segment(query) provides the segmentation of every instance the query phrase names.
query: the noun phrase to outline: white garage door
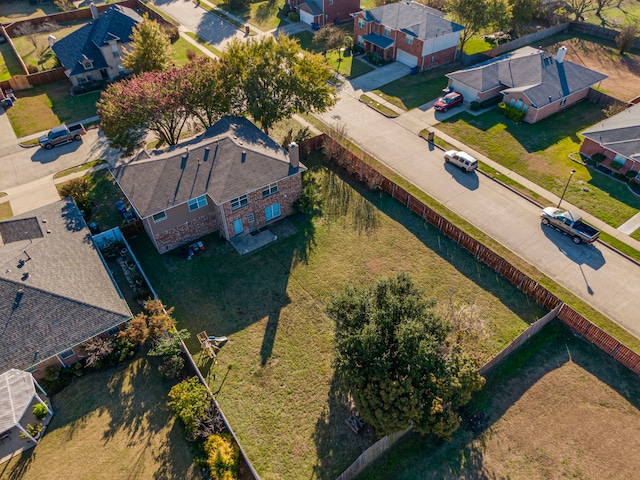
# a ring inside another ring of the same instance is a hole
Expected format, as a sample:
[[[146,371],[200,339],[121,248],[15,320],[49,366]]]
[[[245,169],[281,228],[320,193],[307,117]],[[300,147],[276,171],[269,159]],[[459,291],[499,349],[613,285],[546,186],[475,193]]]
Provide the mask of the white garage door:
[[[469,87],[465,85],[458,84],[453,80],[450,87],[452,91],[456,91],[462,94],[464,98],[466,104],[476,100],[477,92]]]
[[[410,67],[414,67],[418,65],[418,60],[417,56],[412,55],[407,52],[401,50],[397,50],[396,59],[399,62],[405,65]]]
[[[312,14],[301,10],[299,11],[300,15],[300,20],[305,23],[310,25],[314,22],[314,18]]]

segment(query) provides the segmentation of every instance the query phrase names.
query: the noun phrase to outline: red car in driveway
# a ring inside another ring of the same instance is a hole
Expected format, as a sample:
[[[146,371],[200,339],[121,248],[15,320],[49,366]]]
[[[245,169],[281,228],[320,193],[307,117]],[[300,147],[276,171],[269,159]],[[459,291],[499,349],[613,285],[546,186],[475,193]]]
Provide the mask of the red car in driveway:
[[[435,102],[434,107],[436,111],[442,112],[446,112],[450,108],[463,104],[464,99],[462,94],[458,92],[451,92],[441,97]]]

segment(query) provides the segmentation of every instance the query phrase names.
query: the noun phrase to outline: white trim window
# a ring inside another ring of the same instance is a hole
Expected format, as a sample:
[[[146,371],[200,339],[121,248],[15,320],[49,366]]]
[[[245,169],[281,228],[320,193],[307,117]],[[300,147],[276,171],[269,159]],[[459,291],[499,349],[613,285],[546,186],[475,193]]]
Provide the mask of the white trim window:
[[[277,183],[273,183],[263,188],[262,193],[263,198],[265,198],[278,192],[278,185]]]
[[[279,203],[275,203],[265,208],[265,215],[266,221],[268,221],[278,217],[281,215],[280,205]]]
[[[358,35],[357,40],[357,45],[361,47],[364,47],[364,41],[362,35]]]
[[[388,37],[391,37],[391,28],[387,26],[384,26],[384,35]]]
[[[232,210],[235,210],[242,207],[247,205],[249,203],[247,195],[246,194],[238,197],[230,201]]]
[[[68,349],[58,354],[59,358],[62,360],[68,359],[74,355],[73,349]]]
[[[406,34],[405,39],[406,44],[411,45],[413,44],[413,36],[409,34]]]
[[[359,18],[358,19],[358,28],[364,29],[365,27],[365,22],[363,18],[361,17]]]
[[[206,195],[202,195],[194,199],[189,200],[188,203],[189,210],[192,211],[205,207],[207,203]]]
[[[158,223],[162,221],[166,220],[167,216],[165,211],[163,211],[153,215],[152,218],[154,223]]]

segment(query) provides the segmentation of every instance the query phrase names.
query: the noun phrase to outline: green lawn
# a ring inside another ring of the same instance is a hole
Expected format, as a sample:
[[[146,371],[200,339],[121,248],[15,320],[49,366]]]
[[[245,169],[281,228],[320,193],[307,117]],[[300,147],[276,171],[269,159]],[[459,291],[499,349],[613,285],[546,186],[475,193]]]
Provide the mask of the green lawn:
[[[176,307],[175,315],[181,328],[188,328],[193,335],[188,345],[194,353],[200,350],[194,334],[205,329],[210,335],[228,335],[229,341],[220,352],[216,368],[198,354],[198,360],[251,461],[263,478],[333,478],[351,463],[373,439],[355,436],[343,423],[350,410],[331,369],[333,328],[323,310],[326,299],[346,285],[369,283],[375,278],[407,270],[431,297],[443,300],[453,295],[458,300],[478,303],[493,333],[490,341],[478,347],[477,354],[485,359],[495,354],[531,322],[543,314],[542,309],[497,275],[386,195],[367,193],[361,202],[372,202],[379,211],[380,227],[368,233],[358,231],[349,218],[292,221],[299,233],[244,256],[239,256],[228,243],[213,235],[204,238],[205,250],[188,262],[173,253],[159,255],[145,237],[132,240],[133,247],[154,287],[165,303]],[[320,180],[327,174],[326,169],[314,162],[307,162]],[[351,191],[355,199],[361,197],[359,192]]]
[[[187,55],[188,50],[195,52],[196,57],[203,56],[203,52],[198,48],[190,43],[186,40],[180,37],[178,39],[172,42],[172,46],[174,54],[173,57],[175,67],[176,66],[182,66],[189,62]]]
[[[184,430],[167,406],[167,395],[171,385],[157,371],[158,359],[138,356],[123,366],[90,373],[78,379],[53,398],[55,414],[44,436],[36,447],[0,466],[0,480],[21,480],[79,478],[100,480],[123,479],[150,479],[193,480],[201,478],[185,438]]]
[[[219,50],[212,46],[206,41],[193,32],[185,32],[187,35],[216,55],[217,57],[221,57],[222,53]]]
[[[464,54],[470,55],[486,51],[491,49],[495,46],[488,42],[481,36],[474,36],[467,41],[464,46]]]
[[[398,107],[404,110],[410,110],[426,103],[439,97],[442,91],[447,85],[448,81],[444,75],[461,67],[459,63],[451,63],[444,66],[421,72],[415,75],[408,75],[383,86],[373,92]]]
[[[476,117],[465,112],[439,124],[438,128],[506,167],[550,191],[560,196],[566,184],[571,168],[576,170],[565,196],[566,200],[616,228],[640,210],[640,199],[629,192],[626,186],[610,177],[571,161],[568,155],[579,150],[582,139],[579,133],[604,118],[600,107],[584,100],[576,105],[534,124],[517,124],[498,114],[496,109]]]
[[[640,18],[640,4],[634,0],[622,0],[619,6],[615,4],[618,2],[613,2],[611,6],[603,9],[600,18],[596,16],[594,11],[590,11],[584,14],[585,22],[609,28],[617,29],[628,20]]]
[[[18,138],[37,132],[49,129],[58,125],[82,120],[96,115],[96,104],[101,92],[93,92],[73,97],[69,94],[70,82],[64,79],[42,86],[20,91],[16,93],[18,100],[13,107],[7,110],[7,115]]]
[[[115,201],[120,200],[125,201],[126,199],[122,193],[108,169],[104,169],[85,175],[83,178],[90,184],[89,195],[92,201],[92,213],[86,223],[97,222],[101,230],[107,230],[115,227],[124,225],[124,218],[115,207]],[[69,182],[65,182],[57,185],[58,192]]]
[[[48,36],[52,34],[59,40],[69,35],[88,23],[85,21],[66,25],[52,33],[42,33],[35,36],[35,41],[38,46],[37,50],[26,36],[12,37],[12,40],[20,56],[27,66],[32,65],[36,66],[39,72],[57,67],[58,63],[57,58],[53,52],[48,46]]]
[[[555,320],[486,377],[487,383],[466,408],[463,423],[449,443],[413,434],[357,478],[361,480],[410,480],[419,478],[425,480],[449,478],[535,480],[553,478],[614,478],[621,479],[634,477],[640,465],[637,457],[628,457],[629,443],[637,444],[637,430],[640,426],[640,384],[637,377],[595,347],[576,337]]]
[[[14,75],[24,75],[25,73],[22,69],[22,67],[18,58],[7,42],[0,44],[0,81],[7,80]]]
[[[240,9],[231,9],[227,0],[211,0],[211,3],[216,5],[221,9],[264,31],[269,31],[290,23],[286,17],[279,15],[280,8],[284,7],[284,1],[280,0],[274,1],[265,1],[251,2],[248,7]]]
[[[325,57],[332,69],[349,79],[352,79],[374,70],[373,68],[359,61],[357,58],[347,54],[346,51],[340,52],[333,50],[327,53]],[[323,48],[319,45],[313,44],[313,34],[307,30],[293,35],[293,37],[298,39],[302,48],[309,52],[319,54],[323,52]]]
[[[4,1],[0,2],[0,23],[9,24],[16,21],[40,17],[56,13],[60,13],[60,11],[54,2],[47,2],[33,3],[21,0],[15,0],[11,1]]]

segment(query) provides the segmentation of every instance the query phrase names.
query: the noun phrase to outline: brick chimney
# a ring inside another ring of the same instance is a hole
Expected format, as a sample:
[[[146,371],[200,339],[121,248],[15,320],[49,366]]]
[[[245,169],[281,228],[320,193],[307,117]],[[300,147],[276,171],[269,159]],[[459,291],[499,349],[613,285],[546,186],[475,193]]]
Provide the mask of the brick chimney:
[[[289,146],[289,151],[290,163],[291,167],[295,169],[299,168],[299,157],[300,157],[298,145],[294,142],[292,142]]]

